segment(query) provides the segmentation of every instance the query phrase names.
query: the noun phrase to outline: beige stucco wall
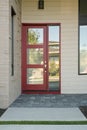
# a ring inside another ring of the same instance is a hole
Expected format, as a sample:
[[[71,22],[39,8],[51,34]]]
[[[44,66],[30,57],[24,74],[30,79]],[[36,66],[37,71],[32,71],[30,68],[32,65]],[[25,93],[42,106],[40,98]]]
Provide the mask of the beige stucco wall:
[[[5,0],[4,2],[4,0],[0,0],[0,108],[4,108],[7,107],[8,103],[9,105],[9,75],[8,77],[9,73],[9,32],[8,34],[9,28],[9,21],[8,16],[9,18],[9,0]]]
[[[87,93],[87,75],[78,75],[78,0],[45,0],[45,9],[43,10],[38,10],[38,0],[22,0],[22,23],[61,23],[61,93]]]

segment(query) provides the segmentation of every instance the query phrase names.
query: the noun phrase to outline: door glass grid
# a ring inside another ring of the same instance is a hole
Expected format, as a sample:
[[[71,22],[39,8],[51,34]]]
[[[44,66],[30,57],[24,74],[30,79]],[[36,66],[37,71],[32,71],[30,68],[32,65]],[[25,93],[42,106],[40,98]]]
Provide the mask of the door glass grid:
[[[32,66],[27,68],[27,73],[26,71],[27,75],[27,84],[30,85],[35,85],[33,86],[37,85],[35,86],[39,85],[43,85],[44,83],[44,73],[43,68],[44,54],[44,50],[43,46],[39,46],[43,44],[44,44],[44,35],[43,31],[44,33],[44,28],[28,28],[28,32],[27,37],[28,41],[28,45],[29,45],[31,46],[27,47],[26,52],[27,50],[27,65]]]

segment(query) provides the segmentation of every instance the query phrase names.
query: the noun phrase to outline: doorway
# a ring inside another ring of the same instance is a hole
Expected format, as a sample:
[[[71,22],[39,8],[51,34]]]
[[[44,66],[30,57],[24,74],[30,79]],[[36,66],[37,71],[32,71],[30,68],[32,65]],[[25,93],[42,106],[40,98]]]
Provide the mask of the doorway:
[[[25,91],[58,91],[59,93],[60,89],[60,70],[61,72],[60,63],[60,24],[43,24],[45,25],[37,24],[23,24],[22,29],[22,90]]]

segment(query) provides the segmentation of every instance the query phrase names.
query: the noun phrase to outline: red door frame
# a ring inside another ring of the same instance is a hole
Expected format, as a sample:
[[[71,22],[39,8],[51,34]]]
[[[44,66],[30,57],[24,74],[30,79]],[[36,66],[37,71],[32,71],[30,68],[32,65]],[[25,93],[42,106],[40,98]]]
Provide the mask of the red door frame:
[[[30,26],[33,27],[31,26],[35,27],[33,26],[37,27],[35,26],[39,27],[42,26],[40,27],[46,26],[44,27],[52,25],[56,25],[60,26],[60,35],[59,33],[60,37],[59,35],[60,40],[60,44],[61,42],[61,24],[59,23],[55,24],[57,23],[51,23],[47,24],[49,23],[43,24],[38,23],[40,24],[29,24],[23,23],[25,24],[22,24],[22,79],[21,77],[22,81],[22,92],[25,93],[35,93],[33,94],[39,93],[43,94],[43,93],[47,94],[45,93],[49,94],[47,93],[51,94],[49,93],[54,94],[60,94],[61,93],[61,43],[59,49],[60,53],[60,81],[59,82],[60,86],[60,90],[56,91],[50,91],[49,92],[48,87],[44,89],[44,91],[38,91],[37,91],[33,88],[36,86],[32,85],[31,90],[30,88],[28,92],[27,87],[29,87],[25,85],[27,85],[26,82],[26,72],[25,68],[27,67],[31,67],[27,65],[26,67],[26,60],[25,56],[26,52],[26,47],[23,43],[26,43],[26,37],[28,36],[24,35],[28,33],[26,33],[26,29]],[[47,77],[49,76],[44,76],[45,81],[46,79],[46,85],[48,82],[48,78]],[[47,63],[48,63],[47,59],[48,61],[48,57],[45,52],[45,56]],[[47,29],[44,35],[47,35],[48,34]],[[39,89],[38,86],[37,89]],[[49,39],[44,39],[47,40]],[[43,88],[41,89],[42,90],[43,90]],[[34,90],[36,91],[32,91],[33,90]],[[47,65],[48,68],[48,64]],[[47,84],[46,86],[48,86]],[[46,50],[45,51],[46,53]]]

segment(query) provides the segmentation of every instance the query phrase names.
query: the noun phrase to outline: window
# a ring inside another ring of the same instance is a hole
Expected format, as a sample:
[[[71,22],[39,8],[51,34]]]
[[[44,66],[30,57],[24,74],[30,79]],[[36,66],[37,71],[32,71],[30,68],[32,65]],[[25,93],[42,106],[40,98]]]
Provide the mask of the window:
[[[16,13],[15,12],[12,6],[11,9],[11,74],[13,77],[14,73],[14,22]]]
[[[79,74],[87,74],[87,0],[79,0]]]

